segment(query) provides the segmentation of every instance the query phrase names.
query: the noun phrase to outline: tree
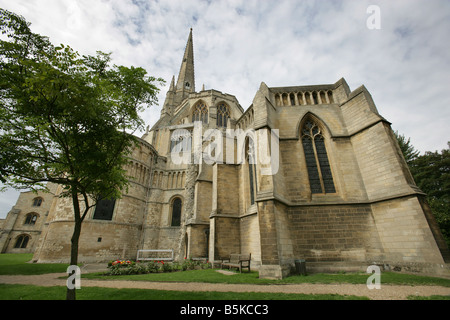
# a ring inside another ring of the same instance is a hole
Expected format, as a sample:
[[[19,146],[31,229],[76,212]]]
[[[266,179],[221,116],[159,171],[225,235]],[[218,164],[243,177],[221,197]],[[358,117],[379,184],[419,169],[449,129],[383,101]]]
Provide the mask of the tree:
[[[410,141],[410,138],[406,139],[407,138],[403,135],[399,134],[398,131],[395,131],[394,134],[399,144],[400,148],[407,163],[410,164],[413,160],[417,158],[417,157],[420,153],[413,147]]]
[[[0,29],[3,35],[0,41],[0,180],[9,186],[19,189],[30,188],[34,190],[45,188],[45,183],[52,182],[64,187],[60,197],[71,197],[74,214],[74,229],[71,241],[70,265],[78,265],[78,244],[83,220],[91,207],[103,198],[120,198],[123,191],[127,187],[128,181],[124,168],[129,154],[137,140],[132,134],[144,125],[138,113],[157,102],[158,85],[165,81],[147,75],[146,71],[140,68],[111,65],[110,55],[98,51],[96,56],[82,56],[70,47],[62,45],[56,47],[51,44],[48,38],[34,33],[30,29],[30,24],[22,17],[0,8]],[[67,299],[75,299],[75,290],[67,290]]]
[[[434,215],[448,246],[450,247],[450,141],[448,144],[448,148],[441,151],[440,153],[436,151],[434,152],[427,151],[422,155],[414,148],[410,142],[410,138],[406,139],[405,135],[400,135],[397,130],[394,133],[417,186],[427,195],[427,201]]]
[[[450,147],[439,152],[425,152],[425,154],[417,157],[410,165],[411,172],[418,187],[427,194],[427,199],[431,209],[436,218],[438,224],[447,243],[450,248]]]

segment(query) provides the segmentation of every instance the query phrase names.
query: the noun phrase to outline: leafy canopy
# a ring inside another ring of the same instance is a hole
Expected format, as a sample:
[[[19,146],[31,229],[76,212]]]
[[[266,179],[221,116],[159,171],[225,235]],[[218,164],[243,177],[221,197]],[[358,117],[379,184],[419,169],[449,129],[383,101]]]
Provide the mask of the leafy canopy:
[[[102,196],[120,197],[120,190],[128,184],[123,166],[127,163],[127,156],[137,139],[132,134],[144,125],[139,115],[145,108],[157,102],[158,85],[165,81],[150,76],[141,68],[111,65],[111,54],[99,52],[94,56],[83,56],[66,45],[53,46],[48,38],[34,33],[24,18],[0,8],[0,112],[0,181],[16,188],[35,188],[40,184],[51,182],[63,185],[66,196],[75,193],[89,194],[95,198]]]
[[[433,152],[428,151],[421,155],[412,145],[409,138],[407,138],[396,131],[394,132],[405,159],[414,178],[416,184],[423,192],[427,194],[427,200],[439,226],[446,241],[450,248],[450,147],[450,141],[448,144],[449,148]]]

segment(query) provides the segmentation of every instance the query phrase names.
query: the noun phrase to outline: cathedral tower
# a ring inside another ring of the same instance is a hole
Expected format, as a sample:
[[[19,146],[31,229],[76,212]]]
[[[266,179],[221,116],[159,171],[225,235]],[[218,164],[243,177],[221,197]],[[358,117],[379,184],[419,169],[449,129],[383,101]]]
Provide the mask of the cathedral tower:
[[[298,258],[307,261],[308,272],[363,271],[375,264],[387,268],[450,275],[450,252],[423,194],[416,186],[388,121],[380,115],[368,90],[363,86],[352,91],[344,79],[327,84],[278,87],[268,87],[263,81],[250,106],[244,111],[235,96],[213,89],[195,91],[193,37],[191,28],[178,77],[173,76],[159,119],[133,149],[125,169],[129,178],[129,186],[120,198],[90,209],[83,224],[79,247],[79,262],[104,262],[117,259],[137,259],[139,249],[157,256],[148,257],[158,261],[160,251],[171,252],[174,260],[179,261],[189,258],[218,261],[233,254],[251,255],[251,269],[258,270],[261,278],[283,278],[296,271],[295,263]],[[22,195],[26,205],[14,208],[0,233],[1,252],[28,252],[37,247],[33,260],[40,262],[69,262],[70,243],[73,227],[73,208],[68,198],[59,197],[60,187],[55,198],[43,198],[49,209],[37,208],[31,195]],[[182,151],[188,153],[186,159],[193,159],[197,150],[202,154],[199,162],[179,161]],[[269,150],[272,158],[250,162],[256,153],[264,155]],[[245,161],[234,161],[238,150],[244,151]]]

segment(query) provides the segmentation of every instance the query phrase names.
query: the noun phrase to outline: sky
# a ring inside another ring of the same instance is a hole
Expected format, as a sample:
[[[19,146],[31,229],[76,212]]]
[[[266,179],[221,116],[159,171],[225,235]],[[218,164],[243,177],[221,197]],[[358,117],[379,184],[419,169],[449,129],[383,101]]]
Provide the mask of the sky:
[[[152,106],[141,115],[150,127],[158,120],[165,95],[173,75],[177,77],[190,29],[193,28],[196,86],[196,92],[203,87],[235,95],[245,111],[250,105],[262,81],[271,87],[332,84],[344,77],[352,91],[363,85],[370,91],[380,114],[392,123],[392,128],[410,139],[413,146],[421,152],[443,150],[450,139],[450,43],[448,39],[450,31],[450,1],[442,0],[213,0],[0,0],[0,7],[24,16],[31,24],[32,32],[48,36],[52,43],[69,45],[83,55],[95,55],[96,51],[112,52],[113,64],[142,67],[152,76],[165,78],[166,82],[159,95],[160,106]],[[17,199],[17,191],[9,190],[0,194],[0,218],[4,218]]]

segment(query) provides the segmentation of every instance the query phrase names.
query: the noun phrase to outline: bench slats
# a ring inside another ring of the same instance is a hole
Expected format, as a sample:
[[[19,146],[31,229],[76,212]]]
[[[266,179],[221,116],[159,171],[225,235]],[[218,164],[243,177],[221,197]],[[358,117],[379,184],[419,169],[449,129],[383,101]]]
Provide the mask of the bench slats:
[[[247,268],[250,273],[251,254],[246,255],[238,254],[231,254],[229,258],[225,259],[223,259],[221,266],[221,268],[226,267],[230,268],[235,267],[233,268],[238,268],[241,273],[243,268]],[[223,261],[228,260],[228,263]]]

